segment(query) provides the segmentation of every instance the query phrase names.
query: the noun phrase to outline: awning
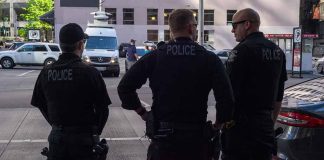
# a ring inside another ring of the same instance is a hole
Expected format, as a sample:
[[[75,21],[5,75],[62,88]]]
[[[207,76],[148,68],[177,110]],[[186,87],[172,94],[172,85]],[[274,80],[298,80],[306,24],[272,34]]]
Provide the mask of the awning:
[[[54,23],[54,18],[55,14],[54,16],[54,10],[52,10],[46,13],[39,17],[41,18],[39,18],[40,20],[52,25],[53,27]]]

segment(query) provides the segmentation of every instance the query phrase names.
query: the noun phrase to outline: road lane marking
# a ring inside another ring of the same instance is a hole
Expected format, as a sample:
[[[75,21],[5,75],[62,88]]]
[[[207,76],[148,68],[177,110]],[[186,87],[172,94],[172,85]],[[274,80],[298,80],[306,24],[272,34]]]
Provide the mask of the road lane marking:
[[[0,144],[6,144],[10,142],[11,143],[46,143],[49,141],[46,139],[33,139],[35,140],[30,139],[26,139],[24,140],[10,140],[12,141],[6,140],[0,140]],[[136,140],[147,141],[150,139],[143,137],[122,137],[124,138],[120,137],[122,138],[104,138],[108,141],[132,141]]]
[[[151,106],[149,104],[142,100],[139,101],[144,105],[145,108],[147,108]]]
[[[36,70],[32,70],[28,71],[17,76],[20,77],[30,73],[35,71]]]

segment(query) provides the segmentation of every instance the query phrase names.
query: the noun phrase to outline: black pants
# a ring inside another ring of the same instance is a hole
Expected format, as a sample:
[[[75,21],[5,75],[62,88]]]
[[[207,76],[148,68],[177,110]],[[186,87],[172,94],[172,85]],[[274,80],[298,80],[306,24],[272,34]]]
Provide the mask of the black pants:
[[[207,141],[193,142],[170,142],[152,141],[148,149],[147,160],[211,160],[211,155],[210,151],[211,149],[209,145],[211,144]]]
[[[237,123],[234,127],[227,130],[223,130],[221,137],[222,149],[222,160],[271,160],[272,158],[273,149],[275,146],[274,132],[273,128],[273,124],[270,113],[264,112],[264,114],[260,114],[254,115],[254,117],[250,117],[246,123],[242,123],[241,121],[237,121]]]
[[[93,150],[94,140],[91,132],[87,133],[71,133],[67,132],[57,129],[52,129],[52,130],[48,138],[49,144],[49,153],[48,160],[95,160],[95,155],[93,154]]]

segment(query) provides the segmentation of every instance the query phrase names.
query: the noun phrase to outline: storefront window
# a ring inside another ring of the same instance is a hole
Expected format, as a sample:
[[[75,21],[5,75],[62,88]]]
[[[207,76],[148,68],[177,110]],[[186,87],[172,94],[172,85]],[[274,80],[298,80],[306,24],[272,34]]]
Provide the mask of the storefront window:
[[[303,46],[302,50],[303,48],[303,53],[312,53],[313,44],[313,40],[311,39],[303,39]]]

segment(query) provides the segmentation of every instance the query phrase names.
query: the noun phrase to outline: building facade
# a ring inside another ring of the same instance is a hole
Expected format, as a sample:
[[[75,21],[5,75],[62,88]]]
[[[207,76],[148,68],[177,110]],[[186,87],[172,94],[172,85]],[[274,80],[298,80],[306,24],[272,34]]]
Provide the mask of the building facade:
[[[29,0],[2,0],[4,1],[0,1],[0,27],[0,37],[10,37],[12,38],[17,36],[19,28],[25,27],[25,26],[27,22],[19,15],[25,13],[25,12],[22,8],[28,7],[27,6],[27,1]]]
[[[266,34],[292,34],[293,28],[299,25],[299,0],[247,0],[228,0],[224,1],[216,0],[204,0],[204,38],[205,42],[210,43],[218,49],[227,48],[231,48],[237,44],[231,31],[231,20],[234,13],[238,10],[249,7],[258,11],[261,18],[261,30]],[[136,45],[142,45],[143,40],[156,41],[169,40],[169,29],[167,19],[170,12],[174,9],[178,9],[182,8],[191,9],[195,12],[196,17],[198,17],[199,0],[117,0],[105,0],[102,5],[104,10],[112,14],[111,18],[109,23],[116,28],[119,39],[119,43],[127,42],[131,39],[137,39]],[[63,25],[72,22],[80,24],[85,29],[89,20],[93,22],[93,17],[89,13],[97,11],[99,4],[98,0],[94,1],[84,0],[55,0],[55,34],[58,35],[60,29]],[[290,45],[291,42],[284,42]],[[56,41],[58,41],[58,36],[56,36]]]

